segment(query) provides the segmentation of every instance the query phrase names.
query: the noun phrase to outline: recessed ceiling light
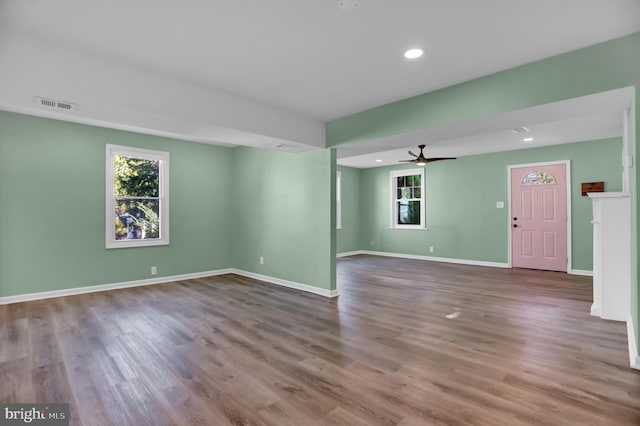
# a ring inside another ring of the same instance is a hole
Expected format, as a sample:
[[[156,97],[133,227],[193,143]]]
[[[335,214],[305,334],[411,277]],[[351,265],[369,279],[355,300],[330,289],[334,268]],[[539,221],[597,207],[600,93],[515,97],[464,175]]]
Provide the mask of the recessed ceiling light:
[[[384,161],[380,159],[377,159],[374,161],[379,162],[377,163]]]
[[[526,142],[531,142],[535,139],[532,137],[526,137],[528,138],[524,138],[523,141]]]
[[[415,59],[421,57],[424,53],[422,49],[416,48],[415,48],[407,50],[404,54],[404,56],[408,59]]]

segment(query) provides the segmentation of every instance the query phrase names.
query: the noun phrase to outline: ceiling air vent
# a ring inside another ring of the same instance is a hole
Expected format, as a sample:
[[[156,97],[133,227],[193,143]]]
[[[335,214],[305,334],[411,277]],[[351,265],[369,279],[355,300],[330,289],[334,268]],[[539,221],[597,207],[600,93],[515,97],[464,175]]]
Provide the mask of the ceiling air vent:
[[[74,110],[77,106],[73,103],[55,100],[46,98],[36,97],[35,99],[38,104],[45,107],[59,109],[69,111]]]
[[[530,130],[529,128],[522,126],[524,127],[520,127],[512,129],[513,132],[517,134],[520,134],[529,132]]]
[[[282,150],[291,150],[293,147],[291,145],[283,144],[276,144],[278,145],[273,145],[274,150],[275,149]]]

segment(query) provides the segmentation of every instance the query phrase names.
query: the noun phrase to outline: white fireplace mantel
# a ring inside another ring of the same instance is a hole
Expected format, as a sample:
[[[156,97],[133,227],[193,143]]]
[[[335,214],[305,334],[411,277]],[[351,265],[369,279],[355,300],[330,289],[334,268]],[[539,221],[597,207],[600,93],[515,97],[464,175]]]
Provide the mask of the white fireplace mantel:
[[[625,192],[588,193],[593,203],[593,304],[591,308],[591,314],[608,320],[626,321],[630,311],[630,194]]]

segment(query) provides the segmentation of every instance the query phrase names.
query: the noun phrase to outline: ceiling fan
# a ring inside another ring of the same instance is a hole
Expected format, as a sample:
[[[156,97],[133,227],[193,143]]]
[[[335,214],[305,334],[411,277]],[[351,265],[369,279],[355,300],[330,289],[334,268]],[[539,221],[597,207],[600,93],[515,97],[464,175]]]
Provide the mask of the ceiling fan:
[[[450,160],[457,159],[454,157],[446,157],[430,158],[426,158],[423,153],[423,149],[427,146],[425,145],[419,145],[420,151],[419,155],[417,155],[411,151],[407,152],[416,159],[408,160],[401,160],[398,162],[411,162],[416,164],[419,166],[423,166],[431,162],[443,160]]]

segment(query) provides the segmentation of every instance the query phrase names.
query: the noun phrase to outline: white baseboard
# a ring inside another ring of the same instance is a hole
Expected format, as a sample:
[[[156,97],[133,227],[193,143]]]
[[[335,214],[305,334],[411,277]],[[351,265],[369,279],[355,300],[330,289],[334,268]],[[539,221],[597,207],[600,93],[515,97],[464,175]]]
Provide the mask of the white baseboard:
[[[570,269],[568,272],[568,274],[584,276],[593,276],[593,271],[576,269]]]
[[[402,258],[410,259],[423,260],[438,262],[450,263],[467,265],[482,266],[501,268],[509,268],[507,263],[483,261],[466,259],[461,259],[437,257],[430,256],[416,255],[397,253],[374,251],[363,250],[355,253],[357,254],[363,254],[379,256]]]
[[[0,297],[0,305],[59,297],[82,294],[120,289],[134,287],[152,285],[178,281],[232,273],[232,268],[185,274],[161,277],[132,281],[108,284],[72,288],[10,296]]]
[[[132,281],[108,284],[81,287],[57,290],[25,294],[10,296],[0,297],[0,305],[67,296],[112,290],[166,283],[191,279],[202,278],[226,274],[235,274],[263,281],[282,286],[316,294],[330,298],[337,297],[339,294],[338,290],[327,290],[295,282],[253,273],[232,268],[177,275]]]
[[[630,314],[627,319],[627,328],[628,340],[629,354],[630,366],[631,368],[640,370],[640,359],[634,326],[632,319]]]
[[[590,312],[592,316],[602,317],[601,316],[601,308],[600,306],[596,306],[594,302],[591,306]]]
[[[361,250],[356,250],[358,251],[345,252],[339,253],[335,256],[338,258],[346,257],[363,254],[363,251]]]
[[[259,274],[242,270],[232,269],[231,273],[247,277],[290,288],[307,292],[330,298],[333,298],[339,296],[338,290],[332,290],[324,289],[300,283],[269,276]]]
[[[508,263],[482,261],[465,259],[446,258],[440,257],[407,254],[375,251],[363,250],[359,250],[355,251],[339,253],[335,256],[339,258],[363,254],[381,256],[402,258],[433,261],[439,262],[460,264],[480,266],[484,266],[502,268],[509,268]],[[572,269],[567,272],[570,274],[584,276],[593,276],[593,272],[588,270]]]

